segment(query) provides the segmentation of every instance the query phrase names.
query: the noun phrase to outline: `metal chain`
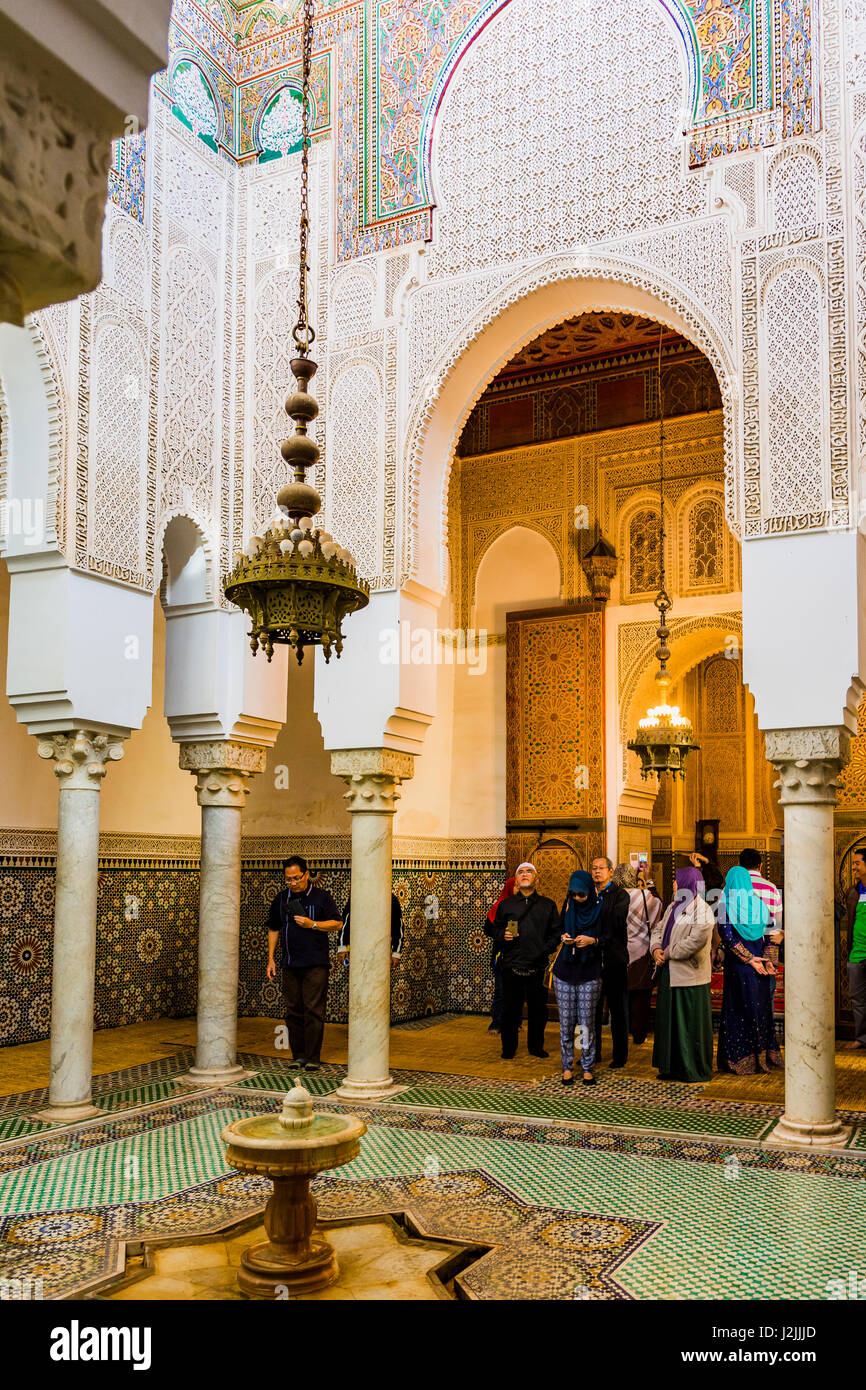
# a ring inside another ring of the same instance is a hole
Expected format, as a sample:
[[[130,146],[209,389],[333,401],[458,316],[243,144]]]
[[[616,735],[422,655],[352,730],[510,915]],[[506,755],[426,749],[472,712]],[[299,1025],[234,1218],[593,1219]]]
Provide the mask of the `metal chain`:
[[[662,369],[663,326],[660,325],[658,357],[657,383],[658,403],[660,426],[659,446],[660,480],[660,524],[659,535],[660,557],[660,589],[663,593],[666,589],[665,543],[664,490],[664,457],[665,441]]]
[[[298,320],[293,330],[293,336],[301,357],[307,355],[316,334],[308,320],[308,294],[307,290],[309,218],[308,161],[310,141],[310,103],[309,92],[312,52],[314,0],[303,0],[302,59],[302,140],[301,163],[299,275]]]
[[[659,613],[659,624],[657,631],[659,646],[656,651],[656,656],[660,663],[659,677],[667,672],[666,662],[671,653],[666,642],[670,634],[666,619],[672,605],[666,590],[664,493],[664,456],[665,442],[662,370],[663,326],[660,324],[657,378],[658,405],[660,426],[659,447],[660,481],[660,515],[659,538],[660,560],[660,587],[654,603]]]

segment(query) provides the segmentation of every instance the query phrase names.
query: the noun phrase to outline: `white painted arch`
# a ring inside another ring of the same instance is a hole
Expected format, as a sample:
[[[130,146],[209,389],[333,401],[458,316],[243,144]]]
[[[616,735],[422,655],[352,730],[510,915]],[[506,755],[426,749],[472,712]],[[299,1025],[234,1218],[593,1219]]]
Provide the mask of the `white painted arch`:
[[[588,312],[624,312],[651,318],[684,336],[708,357],[719,381],[724,416],[726,509],[729,525],[738,534],[739,486],[741,450],[737,366],[727,345],[685,288],[649,267],[610,256],[586,255],[550,257],[520,274],[492,295],[445,347],[419,389],[410,408],[404,448],[408,481],[404,575],[441,594],[445,586],[449,480],[459,438],[475,404],[504,365],[536,337],[567,319]]]

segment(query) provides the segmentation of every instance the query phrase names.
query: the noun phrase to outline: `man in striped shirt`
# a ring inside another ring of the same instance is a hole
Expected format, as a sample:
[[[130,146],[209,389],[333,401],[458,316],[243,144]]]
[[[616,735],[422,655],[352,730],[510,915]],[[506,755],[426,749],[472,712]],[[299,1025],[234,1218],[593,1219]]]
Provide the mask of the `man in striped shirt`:
[[[765,931],[765,944],[764,957],[777,965],[779,953],[778,948],[783,939],[782,922],[782,900],[780,890],[761,874],[762,862],[761,854],[757,849],[747,848],[740,853],[739,864],[749,872],[755,894],[765,903],[769,911],[769,921]],[[775,993],[775,978],[771,987]]]

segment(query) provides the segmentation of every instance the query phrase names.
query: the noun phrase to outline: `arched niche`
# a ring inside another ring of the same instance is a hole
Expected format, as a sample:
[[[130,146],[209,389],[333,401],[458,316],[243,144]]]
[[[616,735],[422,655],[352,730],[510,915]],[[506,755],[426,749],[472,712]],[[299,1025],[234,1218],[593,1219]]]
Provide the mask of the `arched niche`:
[[[513,526],[496,538],[483,554],[475,574],[472,626],[490,633],[505,633],[505,616],[508,612],[550,606],[559,602],[562,586],[562,569],[559,555],[551,541],[539,531],[525,526]]]
[[[162,599],[165,610],[207,603],[211,598],[209,580],[209,558],[204,535],[198,525],[186,515],[175,515],[165,528],[163,539],[163,578]]]

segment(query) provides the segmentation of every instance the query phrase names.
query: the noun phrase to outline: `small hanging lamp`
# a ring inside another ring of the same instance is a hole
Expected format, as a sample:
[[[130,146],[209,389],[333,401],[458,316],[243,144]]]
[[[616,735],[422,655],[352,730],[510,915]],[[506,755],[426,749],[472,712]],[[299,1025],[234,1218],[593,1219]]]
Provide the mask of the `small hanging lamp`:
[[[660,587],[654,602],[659,614],[657,633],[660,642],[655,654],[660,664],[655,677],[661,699],[659,704],[649,709],[646,716],[639,720],[637,733],[627,746],[640,757],[642,778],[669,773],[675,778],[684,775],[685,759],[690,751],[699,749],[690,720],[680,713],[679,707],[667,704],[667,693],[672,680],[666,666],[671,654],[668,644],[670,633],[666,618],[673,606],[666,589],[664,497],[664,453],[665,439],[662,378],[661,374],[663,330],[660,325],[658,369],[660,492],[659,546],[660,550]]]
[[[264,649],[270,662],[275,642],[293,647],[300,664],[306,646],[321,645],[327,662],[333,649],[339,658],[343,645],[342,622],[347,615],[369,604],[369,586],[357,576],[354,558],[330,534],[315,527],[312,519],[321,509],[321,496],[306,480],[306,469],[316,466],[321,452],[307,430],[318,414],[318,404],[307,388],[318,367],[308,354],[316,335],[308,317],[308,168],[310,108],[309,87],[312,50],[313,0],[303,0],[302,126],[298,321],[292,331],[298,354],[289,364],[297,386],[284,405],[295,426],[294,433],[280,445],[282,455],[294,476],[277,494],[279,512],[262,537],[253,536],[223,585],[227,599],[250,615],[252,653]]]

